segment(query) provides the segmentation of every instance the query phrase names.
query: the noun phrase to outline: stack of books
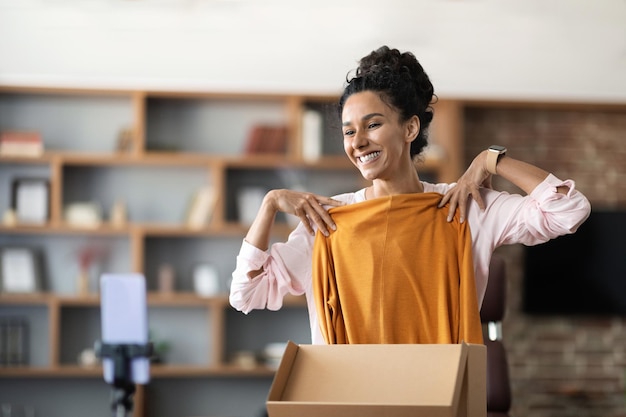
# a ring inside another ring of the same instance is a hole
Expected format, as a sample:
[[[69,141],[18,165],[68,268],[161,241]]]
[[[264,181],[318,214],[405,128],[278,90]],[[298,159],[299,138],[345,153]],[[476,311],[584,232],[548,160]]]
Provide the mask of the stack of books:
[[[279,125],[275,126],[271,125],[253,125],[249,132],[244,151],[245,154],[262,154],[266,153],[275,154],[284,154],[287,149],[287,142],[288,130],[287,126]]]
[[[26,365],[28,362],[28,323],[25,317],[0,317],[0,367],[7,366]]]
[[[201,229],[207,226],[211,218],[217,200],[217,196],[214,191],[213,187],[209,186],[204,186],[195,192],[193,196],[186,215],[186,223],[187,227],[197,230]]]
[[[38,132],[5,131],[0,134],[0,156],[7,156],[36,157],[43,155],[44,148],[41,136]]]

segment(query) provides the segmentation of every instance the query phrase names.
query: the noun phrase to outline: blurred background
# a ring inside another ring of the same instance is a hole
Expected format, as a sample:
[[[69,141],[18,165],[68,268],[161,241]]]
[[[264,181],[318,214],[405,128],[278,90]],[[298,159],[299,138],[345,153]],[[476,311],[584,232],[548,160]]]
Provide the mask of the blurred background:
[[[383,44],[414,52],[432,77],[437,92],[444,96],[623,101],[626,94],[626,66],[625,5],[623,0],[604,0],[592,3],[582,0],[523,1],[469,0],[391,0],[384,2],[347,0],[341,1],[229,0],[27,0],[18,2],[2,0],[0,4],[0,81],[4,84],[40,84],[186,89],[338,92],[346,74],[361,56]]]
[[[463,167],[467,166],[478,152],[494,142],[508,147],[512,155],[545,168],[561,178],[574,178],[578,188],[590,198],[594,210],[622,212],[626,211],[626,0],[388,0],[383,2],[346,0],[293,1],[281,0],[0,0],[0,84],[8,86],[36,86],[186,91],[337,94],[360,57],[384,44],[414,53],[426,69],[440,98],[467,101],[463,109]],[[597,314],[577,311],[529,312],[524,303],[525,273],[525,249],[519,245],[497,249],[507,262],[507,312],[503,325],[504,342],[508,352],[513,399],[511,415],[530,417],[626,417],[626,313]],[[585,259],[566,256],[553,263],[584,263]],[[567,298],[570,290],[566,278],[557,297]],[[616,224],[615,235],[625,236],[624,222]],[[495,182],[495,188],[517,191],[505,183]],[[614,276],[609,280],[625,282],[625,276]],[[485,105],[491,100],[509,104]],[[618,293],[618,299],[626,300],[626,292]]]

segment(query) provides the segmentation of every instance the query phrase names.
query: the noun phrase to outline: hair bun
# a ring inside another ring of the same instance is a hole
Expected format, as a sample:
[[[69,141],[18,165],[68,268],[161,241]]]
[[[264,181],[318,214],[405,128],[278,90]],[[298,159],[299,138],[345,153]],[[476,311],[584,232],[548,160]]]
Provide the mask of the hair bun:
[[[365,74],[379,71],[384,67],[396,71],[401,67],[400,60],[401,62],[401,53],[396,49],[391,49],[387,46],[382,46],[367,56],[363,57],[359,62],[359,66],[357,69],[357,76],[365,75]]]
[[[426,110],[420,118],[422,123],[424,123],[429,124],[432,120],[434,115],[432,111],[430,110]]]
[[[428,128],[433,118],[433,109],[431,105],[435,97],[433,86],[428,76],[415,56],[410,52],[401,52],[397,49],[392,49],[387,46],[382,46],[360,59],[359,64],[355,71],[347,74],[345,90],[339,101],[338,110],[340,117],[345,103],[350,95],[364,91],[373,91],[378,93],[380,97],[399,112],[400,119],[404,121],[416,115],[420,120],[420,130],[417,137],[411,142],[411,156],[419,155],[427,143]]]

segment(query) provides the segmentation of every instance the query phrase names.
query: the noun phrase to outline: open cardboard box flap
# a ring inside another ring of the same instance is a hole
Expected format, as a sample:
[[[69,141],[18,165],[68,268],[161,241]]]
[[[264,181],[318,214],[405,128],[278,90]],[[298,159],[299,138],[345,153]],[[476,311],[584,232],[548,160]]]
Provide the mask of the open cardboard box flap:
[[[365,344],[343,345],[298,345],[289,341],[268,395],[267,406],[269,417],[422,417],[486,417],[486,349],[484,345],[466,344],[419,344],[371,345]]]

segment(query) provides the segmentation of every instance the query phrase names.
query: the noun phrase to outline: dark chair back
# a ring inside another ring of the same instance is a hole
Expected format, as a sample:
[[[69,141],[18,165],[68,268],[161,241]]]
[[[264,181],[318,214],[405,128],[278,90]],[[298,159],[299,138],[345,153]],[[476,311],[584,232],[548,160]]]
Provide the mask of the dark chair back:
[[[498,255],[494,255],[491,261],[487,287],[481,310],[481,320],[484,325],[484,340],[487,350],[487,405],[488,417],[508,417],[512,401],[507,357],[505,347],[502,342],[502,330],[501,323],[504,317],[506,308],[506,269],[504,259]]]

